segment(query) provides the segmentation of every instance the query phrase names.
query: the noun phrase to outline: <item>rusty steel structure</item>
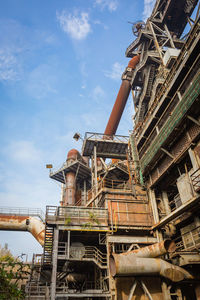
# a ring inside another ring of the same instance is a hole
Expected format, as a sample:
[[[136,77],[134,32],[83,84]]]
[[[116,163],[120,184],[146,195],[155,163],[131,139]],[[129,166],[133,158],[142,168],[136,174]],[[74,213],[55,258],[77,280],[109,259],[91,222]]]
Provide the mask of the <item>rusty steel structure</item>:
[[[131,76],[138,63],[139,63],[140,57],[141,56],[137,55],[130,60],[126,69],[122,76],[122,83],[120,88],[114,105],[104,133],[105,135],[109,135],[111,136],[115,134],[117,130],[121,117],[131,90],[131,85],[130,83],[132,76]]]
[[[0,212],[0,228],[10,230],[29,230],[43,245],[43,254],[34,256],[31,275],[26,287],[26,298],[31,300],[42,299],[57,300],[66,299],[145,300],[200,300],[200,215],[199,211],[200,195],[200,22],[199,14],[200,10],[198,0],[157,0],[151,15],[146,22],[139,22],[134,28],[135,39],[126,50],[126,56],[132,58],[122,76],[122,84],[104,133],[86,132],[81,153],[74,149],[68,152],[67,159],[60,169],[50,171],[50,178],[62,183],[62,198],[59,206],[47,206],[44,225],[40,220],[36,231],[34,225],[35,215],[22,215],[15,213],[15,217],[5,211]],[[131,90],[135,109],[133,131],[127,136],[116,135],[117,128]],[[107,164],[106,158],[113,160]]]

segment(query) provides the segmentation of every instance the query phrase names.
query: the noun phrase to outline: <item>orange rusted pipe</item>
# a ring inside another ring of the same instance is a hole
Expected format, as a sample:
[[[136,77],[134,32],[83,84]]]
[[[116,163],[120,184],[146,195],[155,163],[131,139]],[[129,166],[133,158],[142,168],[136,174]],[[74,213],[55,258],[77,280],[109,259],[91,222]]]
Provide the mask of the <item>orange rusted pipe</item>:
[[[44,241],[45,227],[44,223],[35,217],[25,216],[19,216],[5,215],[1,215],[0,218],[0,230],[21,231],[29,231],[43,247]]]
[[[66,186],[63,204],[65,205],[63,206],[74,206],[75,204],[76,185],[75,174],[74,172],[73,172],[67,172],[65,178],[66,182]],[[78,151],[76,149],[72,149],[68,152],[67,159],[67,163],[72,163],[77,159],[78,155],[80,155]]]
[[[126,79],[124,79],[121,84],[116,100],[114,105],[109,119],[104,133],[106,135],[111,135],[111,136],[115,134],[117,130],[123,111],[130,93],[131,87],[130,80]],[[129,61],[128,68],[135,69],[135,68],[139,61],[140,57],[139,55],[134,57]]]
[[[164,241],[157,243],[144,247],[121,254],[122,255],[128,255],[132,254],[137,256],[138,257],[152,257],[150,258],[158,257],[162,255],[168,253],[166,252],[170,253],[174,252],[176,250],[176,246],[175,242],[169,239],[164,240]]]
[[[178,266],[169,263],[159,258],[149,258],[137,257],[136,255],[125,257],[120,254],[113,253],[109,259],[109,266],[110,272],[112,276],[141,276],[148,275],[146,276],[158,275],[162,276],[174,282],[178,282],[184,279],[191,279],[194,277],[184,269]]]

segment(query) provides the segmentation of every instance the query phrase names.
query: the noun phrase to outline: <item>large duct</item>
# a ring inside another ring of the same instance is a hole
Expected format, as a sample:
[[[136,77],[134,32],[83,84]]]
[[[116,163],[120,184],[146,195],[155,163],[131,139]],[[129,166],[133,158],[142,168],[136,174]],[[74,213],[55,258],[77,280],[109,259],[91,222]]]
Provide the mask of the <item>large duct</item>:
[[[177,282],[187,278],[189,279],[193,277],[185,270],[177,266],[171,264],[161,259],[154,257],[158,257],[168,252],[171,253],[175,251],[176,247],[175,243],[167,238],[167,240],[148,246],[138,249],[119,254],[114,253],[110,256],[109,261],[109,266],[110,272],[112,276],[124,276],[147,275],[154,275],[156,274],[162,276],[171,280]]]
[[[25,231],[29,231],[43,247],[44,244],[44,238],[45,226],[43,222],[37,218],[36,217],[24,216],[0,215],[0,230],[8,230]]]
[[[130,81],[131,77],[129,79],[127,75],[124,80],[122,76],[122,81],[116,100],[114,105],[108,122],[104,133],[106,135],[114,135],[116,132],[125,106],[130,93],[131,87]],[[125,72],[131,73],[135,68],[139,61],[140,57],[139,55],[134,57],[130,60]]]
[[[130,256],[126,256],[119,254],[112,254],[109,259],[109,266],[110,272],[112,276],[132,276],[159,275],[169,279],[174,282],[178,282],[184,279],[191,279],[194,277],[190,273],[183,269],[175,265],[173,265],[161,259],[157,258],[148,258],[138,257],[135,255]]]

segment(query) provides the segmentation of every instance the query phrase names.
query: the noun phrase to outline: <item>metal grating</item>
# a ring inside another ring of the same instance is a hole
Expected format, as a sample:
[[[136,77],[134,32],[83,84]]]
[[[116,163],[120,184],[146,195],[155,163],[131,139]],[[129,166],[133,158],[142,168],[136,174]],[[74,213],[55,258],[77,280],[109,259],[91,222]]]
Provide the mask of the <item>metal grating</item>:
[[[98,157],[107,158],[111,158],[126,159],[126,155],[128,146],[129,137],[127,136],[123,136],[115,135],[111,136],[103,134],[87,132],[84,140],[82,152],[83,156],[92,156],[94,151],[94,146],[96,146],[97,155]]]
[[[86,179],[91,177],[91,172],[90,168],[83,164],[79,161],[78,160],[74,162],[69,164],[65,163],[59,170],[50,173],[50,178],[60,182],[64,184],[65,182],[65,177],[68,172],[73,172],[77,174],[77,181]]]

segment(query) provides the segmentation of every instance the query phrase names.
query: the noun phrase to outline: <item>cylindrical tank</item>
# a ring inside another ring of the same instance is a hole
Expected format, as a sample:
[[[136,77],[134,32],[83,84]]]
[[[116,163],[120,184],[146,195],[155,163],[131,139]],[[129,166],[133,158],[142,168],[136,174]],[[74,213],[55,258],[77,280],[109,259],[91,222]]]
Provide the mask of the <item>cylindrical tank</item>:
[[[73,172],[69,172],[65,174],[66,185],[63,204],[65,206],[74,206],[75,204],[76,185],[75,174],[74,172]],[[76,149],[72,149],[68,152],[67,159],[67,163],[73,163],[77,158],[79,153]]]

